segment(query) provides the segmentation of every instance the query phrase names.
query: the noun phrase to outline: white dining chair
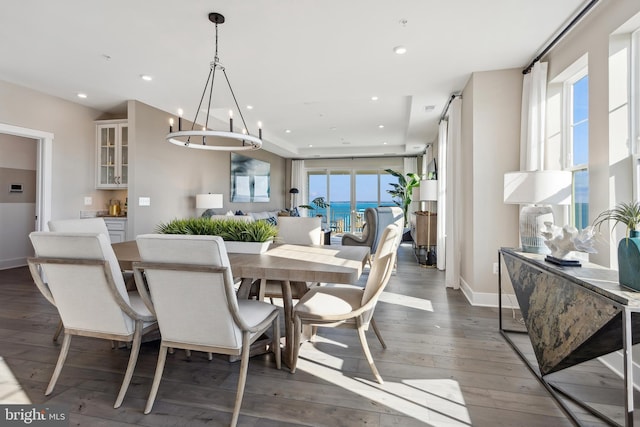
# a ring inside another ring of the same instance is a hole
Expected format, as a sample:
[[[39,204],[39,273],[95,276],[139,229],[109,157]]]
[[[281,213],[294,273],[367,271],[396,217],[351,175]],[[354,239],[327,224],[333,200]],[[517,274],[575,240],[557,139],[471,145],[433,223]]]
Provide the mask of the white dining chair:
[[[156,330],[158,326],[153,315],[138,296],[130,295],[127,291],[114,253],[105,235],[97,233],[32,232],[29,236],[37,255],[28,259],[29,269],[37,286],[46,299],[56,307],[64,325],[64,336],[58,360],[45,395],[52,394],[70,349],[71,337],[75,335],[131,343],[131,351],[123,382],[113,408],[118,408],[122,403],[133,374],[143,335]],[[40,267],[47,283],[41,277]]]
[[[378,249],[372,264],[366,284],[364,288],[356,286],[342,286],[336,287],[326,286],[313,288],[302,297],[293,309],[294,334],[293,355],[291,373],[295,372],[299,355],[300,341],[303,325],[310,325],[315,328],[320,327],[347,327],[357,330],[363,351],[371,369],[377,381],[382,384],[383,380],[378,371],[373,360],[367,341],[365,333],[371,325],[382,346],[386,349],[386,345],[378,329],[373,316],[379,297],[384,290],[390,278],[396,258],[398,243],[397,237],[400,232],[396,224],[390,224],[384,230],[378,241]]]
[[[152,387],[145,410],[145,415],[151,411],[159,388],[169,348],[174,348],[241,356],[240,371],[231,425],[235,426],[238,420],[247,375],[251,344],[269,329],[273,329],[271,349],[275,354],[276,368],[281,369],[280,350],[279,309],[273,305],[253,300],[237,300],[229,261],[223,240],[217,236],[147,234],[136,238],[142,262],[134,263],[134,275],[142,293],[143,283],[146,277],[150,296],[144,300],[152,302],[152,307],[158,319],[162,340]]]

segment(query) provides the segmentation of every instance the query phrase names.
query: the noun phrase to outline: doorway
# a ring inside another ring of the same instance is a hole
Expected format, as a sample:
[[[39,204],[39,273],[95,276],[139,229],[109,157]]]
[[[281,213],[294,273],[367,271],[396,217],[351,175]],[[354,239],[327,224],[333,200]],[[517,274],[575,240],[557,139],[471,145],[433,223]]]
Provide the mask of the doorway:
[[[46,229],[46,225],[51,217],[52,164],[52,149],[54,134],[47,132],[0,123],[0,133],[5,134],[18,136],[30,139],[36,140],[37,146],[36,151],[37,155],[36,164],[36,197],[35,230],[41,231]]]

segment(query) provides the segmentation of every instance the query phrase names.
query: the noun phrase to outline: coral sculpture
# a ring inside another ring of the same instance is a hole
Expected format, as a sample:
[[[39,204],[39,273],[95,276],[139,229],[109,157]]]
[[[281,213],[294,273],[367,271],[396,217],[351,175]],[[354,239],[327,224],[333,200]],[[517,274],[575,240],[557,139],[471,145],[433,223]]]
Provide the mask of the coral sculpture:
[[[593,248],[595,231],[593,226],[589,226],[579,232],[574,226],[566,225],[563,227],[559,227],[550,222],[545,222],[546,229],[540,233],[545,239],[545,244],[551,251],[551,256],[560,259],[565,259],[570,252],[575,251],[590,253],[598,252]]]

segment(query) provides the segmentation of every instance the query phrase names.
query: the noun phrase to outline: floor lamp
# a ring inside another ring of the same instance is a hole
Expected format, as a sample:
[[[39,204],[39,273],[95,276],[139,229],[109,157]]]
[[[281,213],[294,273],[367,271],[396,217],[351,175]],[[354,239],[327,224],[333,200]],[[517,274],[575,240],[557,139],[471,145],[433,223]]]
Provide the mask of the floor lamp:
[[[431,245],[431,226],[432,216],[436,215],[432,212],[432,205],[434,201],[437,201],[438,197],[438,180],[421,180],[419,188],[420,199],[421,203],[425,202],[429,202],[429,208],[427,212],[427,246],[426,265],[436,265],[436,260],[435,245]]]
[[[204,209],[206,210],[202,213],[202,217],[210,218],[214,213],[213,209],[221,209],[223,206],[223,194],[196,194],[196,209]]]

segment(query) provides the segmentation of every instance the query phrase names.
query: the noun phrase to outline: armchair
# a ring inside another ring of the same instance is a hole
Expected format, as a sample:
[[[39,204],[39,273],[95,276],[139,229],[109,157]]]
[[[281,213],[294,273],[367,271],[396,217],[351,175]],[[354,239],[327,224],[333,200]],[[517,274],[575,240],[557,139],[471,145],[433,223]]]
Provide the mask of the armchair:
[[[362,236],[349,233],[345,233],[342,238],[341,244],[345,246],[367,246],[372,249],[376,236],[377,220],[377,211],[373,208],[366,208],[364,214],[364,228],[363,226]]]
[[[401,207],[377,207],[375,208],[366,208],[365,213],[366,225],[363,231],[363,237],[359,238],[352,234],[347,233],[343,236],[342,245],[358,245],[369,246],[372,257],[376,252],[382,235],[387,226],[395,223],[399,230],[396,236],[396,247],[400,244],[402,238],[404,223],[404,215]]]

